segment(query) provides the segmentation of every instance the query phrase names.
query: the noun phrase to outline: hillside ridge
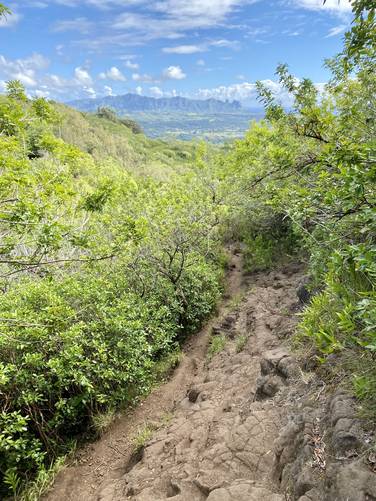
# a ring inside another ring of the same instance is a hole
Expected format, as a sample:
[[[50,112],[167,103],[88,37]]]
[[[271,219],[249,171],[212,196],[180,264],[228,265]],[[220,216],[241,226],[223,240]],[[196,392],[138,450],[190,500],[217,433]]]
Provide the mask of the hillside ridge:
[[[231,113],[241,111],[242,107],[239,101],[223,101],[212,98],[203,100],[196,99],[192,99],[180,96],[156,98],[130,93],[124,95],[108,96],[97,98],[79,99],[68,102],[67,104],[81,111],[92,112],[96,111],[98,107],[104,106],[113,108],[119,114],[130,112],[167,111],[201,113],[213,113],[226,112]]]

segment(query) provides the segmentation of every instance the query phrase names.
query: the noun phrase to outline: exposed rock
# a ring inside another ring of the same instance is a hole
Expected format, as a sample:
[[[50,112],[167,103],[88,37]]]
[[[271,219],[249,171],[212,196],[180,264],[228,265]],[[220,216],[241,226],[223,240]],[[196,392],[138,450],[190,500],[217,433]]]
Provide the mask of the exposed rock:
[[[281,332],[291,332],[297,320],[290,313],[296,306],[296,290],[301,277],[300,266],[288,266],[281,272],[258,273],[252,276],[252,289],[238,308],[223,314],[212,329],[206,328],[201,357],[196,353],[187,366],[190,370],[180,375],[185,384],[174,389],[171,421],[166,425],[157,427],[152,439],[137,453],[123,458],[117,475],[108,475],[99,492],[78,496],[75,491],[49,501],[91,501],[183,501],[286,501],[376,501],[376,476],[362,456],[362,435],[353,398],[341,390],[330,397],[318,378],[302,375],[296,360],[277,338]],[[211,334],[228,336],[223,350],[207,361],[205,349]],[[237,353],[236,340],[232,338],[235,332],[249,338],[246,350]],[[194,349],[193,337],[189,349]]]
[[[193,388],[189,390],[187,395],[189,400],[191,403],[195,403],[196,402],[199,395],[200,395],[200,391],[196,388]]]
[[[329,495],[328,499],[332,499],[337,501],[345,501],[349,500],[354,501],[374,501],[376,498],[376,475],[365,466],[361,460],[335,468],[333,468],[333,478],[331,487],[329,491]]]
[[[285,497],[279,494],[275,494],[269,490],[262,487],[257,487],[244,482],[232,486],[226,489],[222,488],[212,492],[207,499],[207,501],[263,501],[261,500],[270,501],[284,501]]]
[[[300,282],[297,289],[296,293],[300,303],[304,305],[309,303],[311,301],[312,295],[312,294],[308,287],[309,287],[310,279],[308,276],[305,276]]]
[[[285,384],[282,378],[276,375],[269,375],[265,376],[262,376],[257,379],[255,396],[255,400],[262,400],[268,398],[274,397],[285,385]]]

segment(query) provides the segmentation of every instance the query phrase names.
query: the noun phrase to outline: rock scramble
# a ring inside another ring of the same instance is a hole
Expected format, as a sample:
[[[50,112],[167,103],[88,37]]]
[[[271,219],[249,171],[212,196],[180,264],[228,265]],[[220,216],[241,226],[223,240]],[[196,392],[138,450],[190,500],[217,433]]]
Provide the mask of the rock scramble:
[[[285,405],[277,405],[274,397],[296,375],[297,369],[295,362],[281,346],[280,336],[285,336],[293,327],[296,302],[296,287],[301,277],[298,271],[288,270],[284,273],[272,273],[252,278],[250,293],[212,328],[212,343],[216,344],[215,337],[222,337],[222,350],[211,358],[207,358],[191,382],[188,392],[177,405],[171,423],[157,432],[144,448],[137,464],[125,475],[101,489],[98,499],[102,501],[117,501],[128,499],[136,501],[160,501],[170,499],[178,501],[227,501],[231,500],[244,501],[267,499],[271,501],[285,500],[273,475],[275,463],[273,448],[286,414]]]
[[[86,451],[76,465],[63,472],[47,500],[88,501],[263,501],[366,501],[376,500],[376,475],[362,453],[367,437],[357,420],[351,396],[340,392],[328,393],[315,373],[304,372],[289,351],[287,338],[293,333],[297,320],[296,312],[300,308],[297,293],[304,277],[301,266],[293,264],[287,265],[276,271],[255,274],[242,278],[240,257],[235,255],[229,277],[228,298],[216,318],[200,333],[188,342],[182,363],[168,383],[144,401],[144,418],[150,422],[161,421],[164,412],[169,412],[168,422],[154,427],[153,437],[135,451],[129,444],[143,414],[142,408],[124,418],[129,424],[119,423],[102,438],[99,444]],[[236,302],[240,292],[243,297]]]

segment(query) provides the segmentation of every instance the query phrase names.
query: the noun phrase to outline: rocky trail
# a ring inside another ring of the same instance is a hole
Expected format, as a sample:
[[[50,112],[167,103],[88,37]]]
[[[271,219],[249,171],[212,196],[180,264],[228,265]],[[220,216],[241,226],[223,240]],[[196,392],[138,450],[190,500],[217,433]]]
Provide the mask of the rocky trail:
[[[298,361],[289,352],[289,337],[294,331],[300,306],[296,294],[304,274],[303,268],[293,262],[273,271],[244,276],[241,256],[234,252],[228,275],[228,289],[217,315],[201,331],[187,342],[182,360],[169,381],[156,389],[135,409],[117,419],[101,439],[81,450],[76,456],[74,462],[59,475],[52,490],[46,497],[45,501],[206,501],[276,501],[289,500],[312,501],[376,501],[376,466],[367,448],[372,435],[363,431],[357,418],[353,398],[342,391],[326,387],[306,361]],[[133,438],[145,428],[153,431],[150,438],[135,449]]]

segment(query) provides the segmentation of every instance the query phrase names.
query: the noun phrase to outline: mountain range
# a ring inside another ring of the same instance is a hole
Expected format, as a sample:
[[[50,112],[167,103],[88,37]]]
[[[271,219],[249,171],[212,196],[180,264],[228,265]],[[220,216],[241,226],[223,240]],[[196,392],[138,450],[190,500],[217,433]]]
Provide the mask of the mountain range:
[[[100,107],[110,107],[119,115],[131,112],[170,112],[201,113],[207,114],[214,113],[233,113],[243,110],[239,101],[221,101],[213,98],[204,100],[192,99],[179,96],[167,98],[157,98],[137,95],[137,94],[128,93],[128,94],[117,96],[109,96],[98,98],[80,99],[72,101],[67,104],[81,111],[90,112],[95,112]]]

